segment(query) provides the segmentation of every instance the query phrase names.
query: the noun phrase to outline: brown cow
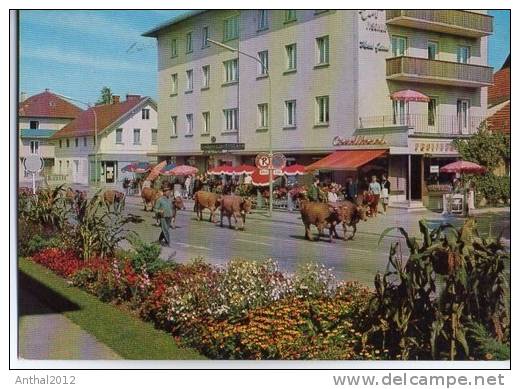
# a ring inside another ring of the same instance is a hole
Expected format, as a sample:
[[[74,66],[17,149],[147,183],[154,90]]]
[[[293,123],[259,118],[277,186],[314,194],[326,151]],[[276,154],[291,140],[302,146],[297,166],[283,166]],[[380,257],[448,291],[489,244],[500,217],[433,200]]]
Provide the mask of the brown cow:
[[[206,208],[208,208],[210,212],[210,216],[209,221],[213,222],[214,215],[216,210],[220,205],[220,196],[215,193],[204,191],[197,191],[194,196],[194,212],[196,212],[199,220],[202,220],[202,211]]]
[[[110,190],[106,190],[103,194],[103,201],[107,208],[108,210],[112,204],[114,211],[119,212],[124,208],[125,202],[125,194],[122,192],[115,190],[108,189]]]
[[[171,228],[175,229],[176,227],[175,223],[177,210],[185,210],[185,208],[182,197],[178,196],[174,198],[172,198],[172,207],[173,215],[171,221]]]
[[[144,206],[144,211],[148,211],[147,207],[149,206],[150,207],[150,211],[152,211],[155,204],[155,201],[162,196],[162,192],[163,191],[152,188],[144,187],[141,192],[141,196],[143,200]]]
[[[342,221],[343,232],[343,236],[346,241],[347,237],[346,238],[347,231],[347,227],[353,227],[353,234],[347,239],[352,240],[356,234],[358,222],[362,220],[367,222],[367,214],[368,210],[367,206],[363,205],[358,205],[352,202],[348,201],[342,201],[334,204],[334,206],[338,208],[339,217]]]
[[[226,195],[222,197],[220,203],[220,226],[223,227],[223,218],[225,215],[228,219],[230,228],[232,227],[231,222],[231,217],[233,217],[235,222],[235,229],[238,229],[237,218],[238,216],[241,220],[241,229],[244,229],[245,225],[246,214],[251,212],[252,203],[250,199],[235,195]]]
[[[363,204],[367,205],[368,207],[368,213],[370,217],[377,217],[378,211],[378,207],[380,196],[366,191],[363,193],[362,200]]]
[[[320,236],[323,235],[323,230],[328,227],[329,231],[329,241],[332,242],[332,236],[339,238],[335,229],[336,225],[343,222],[344,213],[340,212],[340,207],[334,206],[327,203],[317,202],[313,202],[306,200],[300,200],[300,211],[303,223],[305,227],[305,238],[312,241],[310,225],[315,225],[318,230],[318,237],[314,240],[319,240]]]

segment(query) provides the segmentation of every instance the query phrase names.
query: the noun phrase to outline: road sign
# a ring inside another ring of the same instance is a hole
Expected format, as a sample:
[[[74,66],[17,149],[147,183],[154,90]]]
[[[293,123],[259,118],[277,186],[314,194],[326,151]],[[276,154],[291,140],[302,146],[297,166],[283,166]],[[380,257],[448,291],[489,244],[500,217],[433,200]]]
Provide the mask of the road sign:
[[[32,173],[37,173],[43,169],[44,163],[43,159],[38,155],[34,154],[31,154],[24,159],[24,167],[27,172]]]
[[[260,175],[269,175],[269,169],[260,169],[259,171]]]
[[[278,175],[279,176],[283,175],[283,171],[280,169],[274,169],[273,172],[274,175]]]
[[[283,169],[286,165],[286,158],[283,154],[279,153],[275,153],[277,154],[273,154],[272,158],[271,163],[273,169]]]
[[[257,168],[262,169],[267,169],[270,167],[271,163],[271,159],[268,153],[261,153],[256,156],[255,161]]]

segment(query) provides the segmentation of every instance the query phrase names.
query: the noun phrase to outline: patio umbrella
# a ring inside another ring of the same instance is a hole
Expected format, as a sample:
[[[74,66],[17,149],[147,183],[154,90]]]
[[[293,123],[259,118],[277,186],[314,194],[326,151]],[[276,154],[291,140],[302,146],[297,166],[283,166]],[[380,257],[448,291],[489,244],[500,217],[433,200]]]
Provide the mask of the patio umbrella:
[[[172,163],[168,164],[160,171],[160,174],[165,176],[169,176],[173,175],[172,172],[173,168],[177,167],[176,166],[176,164]]]
[[[162,161],[153,167],[150,172],[146,179],[146,181],[152,181],[159,176],[160,173],[163,168],[167,165],[167,161]]]
[[[256,167],[251,165],[244,164],[234,167],[233,168],[234,174],[242,175],[243,174],[251,175],[256,169]]]
[[[429,97],[417,91],[416,91],[408,89],[406,90],[396,91],[390,95],[390,98],[395,101],[398,100],[404,101],[421,102],[426,102],[431,101]]]
[[[196,174],[199,170],[195,167],[187,165],[180,165],[175,167],[170,171],[171,175],[178,176],[184,176]]]
[[[475,163],[467,161],[461,160],[443,166],[440,170],[441,173],[450,173],[473,174],[483,174],[486,170],[485,168]]]
[[[309,173],[305,170],[305,165],[296,164],[292,164],[294,165],[284,167],[282,170],[285,175],[290,176],[301,175]]]
[[[259,169],[256,169],[252,174],[251,176],[252,180],[252,184],[255,186],[268,186],[269,184],[269,175],[261,175]],[[275,179],[279,177],[273,174],[273,183]]]
[[[122,171],[125,172],[139,173],[143,173],[147,172],[150,168],[150,164],[147,162],[134,162],[122,168]]]

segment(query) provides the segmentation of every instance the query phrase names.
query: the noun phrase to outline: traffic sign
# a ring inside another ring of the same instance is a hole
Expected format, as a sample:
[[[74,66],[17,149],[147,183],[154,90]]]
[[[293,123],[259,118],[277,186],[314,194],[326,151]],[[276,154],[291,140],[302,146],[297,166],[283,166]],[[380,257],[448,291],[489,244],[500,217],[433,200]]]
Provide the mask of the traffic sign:
[[[256,156],[255,161],[257,168],[262,169],[266,169],[270,167],[271,163],[271,159],[268,153],[261,153]]]
[[[271,164],[271,165],[273,169],[283,169],[286,165],[286,158],[283,154],[279,153],[273,154]]]
[[[280,169],[274,169],[273,172],[274,175],[278,175],[279,176],[283,175],[283,171]]]
[[[269,175],[269,169],[260,169],[259,171],[260,175]]]
[[[43,169],[44,163],[43,159],[38,155],[34,154],[31,154],[24,159],[24,167],[27,172],[32,173],[37,173]]]

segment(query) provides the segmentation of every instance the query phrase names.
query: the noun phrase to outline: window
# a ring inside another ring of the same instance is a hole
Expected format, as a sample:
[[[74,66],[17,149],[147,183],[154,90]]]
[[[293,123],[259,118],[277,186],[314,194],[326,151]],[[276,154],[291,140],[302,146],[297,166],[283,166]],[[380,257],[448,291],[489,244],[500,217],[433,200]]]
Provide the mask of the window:
[[[327,96],[318,96],[320,97],[316,97],[317,109],[316,125],[317,124],[328,124],[329,120],[329,97]]]
[[[67,173],[69,171],[70,167],[70,161],[68,160],[66,160],[66,165]]]
[[[152,129],[151,132],[151,144],[153,145],[157,145],[157,129]]]
[[[117,130],[116,128],[116,144],[121,144],[123,143],[123,139],[122,137],[123,133],[123,129],[122,128],[118,128]]]
[[[177,116],[171,116],[171,122],[172,136],[177,136]]]
[[[227,19],[224,20],[224,33],[223,40],[226,41],[238,38],[239,32],[238,15],[227,18]]]
[[[177,39],[171,39],[170,45],[171,57],[173,58],[177,56]]]
[[[225,130],[228,131],[234,131],[238,130],[238,110],[239,109],[236,108],[232,109],[226,109],[222,112],[224,112],[225,124],[226,126]]]
[[[328,64],[329,62],[329,36],[323,36],[325,37],[320,37],[316,39],[317,51],[317,63],[320,64]]]
[[[238,81],[238,59],[232,59],[234,60],[229,60],[224,62],[225,78],[225,82],[231,82]]]
[[[296,44],[291,44],[286,46],[285,47],[286,51],[287,63],[287,70],[295,70],[297,65],[296,56]]]
[[[203,133],[209,133],[210,131],[210,112],[204,112],[202,113],[203,125]]]
[[[62,162],[60,159],[59,164],[59,174],[62,174]]]
[[[86,147],[87,147],[87,138],[85,137],[83,137],[83,146]]]
[[[38,129],[39,127],[39,121],[35,121],[31,120],[30,123],[30,129]]]
[[[38,154],[39,146],[39,141],[33,140],[31,140],[30,143],[30,150],[31,154]]]
[[[78,173],[79,171],[79,162],[78,160],[74,160],[75,173]]]
[[[60,138],[59,143],[59,148],[62,148],[62,141]]]
[[[192,71],[191,69],[186,71],[186,92],[192,91],[193,89],[193,69]]]
[[[439,59],[438,58],[438,51],[439,53],[438,46],[438,42],[430,41],[429,40],[427,45],[428,53],[428,59],[433,60]]]
[[[140,134],[140,129],[134,129],[133,132],[133,144],[135,145],[139,145],[141,143]]]
[[[406,101],[402,100],[395,100],[392,102],[393,106],[393,124],[399,125],[403,125],[407,124],[408,103]]]
[[[297,20],[296,15],[296,10],[285,10],[284,18],[284,22],[290,22],[295,21]]]
[[[469,100],[465,100],[460,99],[462,100],[457,100],[457,115],[459,127],[459,131],[464,131],[468,129],[470,102],[469,104]]]
[[[186,114],[187,127],[186,128],[186,135],[192,135],[193,133],[193,114]]]
[[[258,57],[260,62],[258,65],[258,74],[261,75],[267,75],[268,73],[269,62],[268,59],[268,51],[266,50],[264,51],[258,52]]]
[[[96,136],[94,136],[93,139],[93,144],[95,147],[96,143]]]
[[[145,109],[147,108],[143,109],[142,110],[142,119],[145,120],[149,120],[150,118],[150,109]]]
[[[398,36],[392,36],[392,53],[394,57],[407,55],[406,54],[407,48],[407,39],[406,37]]]
[[[209,47],[209,43],[208,41],[209,35],[209,31],[208,26],[204,26],[202,29],[202,48],[204,48]]]
[[[186,34],[186,53],[191,53],[193,51],[192,46],[192,32],[190,32]]]
[[[79,138],[75,138],[75,146],[76,148],[79,147]]]
[[[288,127],[295,127],[296,125],[296,100],[289,100],[285,102],[286,113],[285,118],[285,125]]]
[[[70,139],[67,138],[66,141],[66,147],[69,148],[70,146]]]
[[[175,95],[178,93],[178,77],[177,72],[176,74],[172,74],[171,78],[172,84],[172,94]]]
[[[470,52],[470,47],[466,46],[459,46],[457,52],[457,62],[462,63],[467,63],[469,62]]]
[[[435,98],[430,97],[430,99],[428,102],[428,126],[435,126],[437,121],[437,99]]]
[[[202,67],[202,87],[205,88],[209,88],[210,78],[210,66],[208,65],[206,65]]]
[[[267,128],[268,126],[268,104],[264,103],[258,105],[258,128]]]
[[[257,29],[260,31],[268,28],[267,10],[259,10],[257,11],[258,15],[258,22]]]

